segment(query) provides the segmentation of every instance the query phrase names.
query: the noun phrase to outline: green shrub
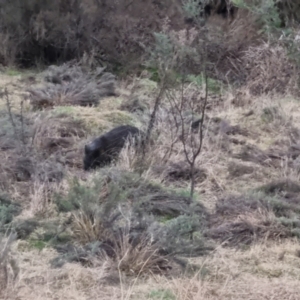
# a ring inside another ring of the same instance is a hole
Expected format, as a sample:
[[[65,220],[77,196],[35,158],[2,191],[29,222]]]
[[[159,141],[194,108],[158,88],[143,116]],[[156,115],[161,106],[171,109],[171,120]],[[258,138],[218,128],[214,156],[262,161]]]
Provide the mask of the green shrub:
[[[20,205],[16,203],[12,203],[5,195],[1,194],[1,190],[0,193],[0,228],[4,229],[4,225],[6,225],[12,222],[14,217],[14,216],[18,215],[21,211],[21,209]]]
[[[64,250],[68,253],[52,262],[59,266],[65,261],[76,259],[80,261],[85,257],[91,264],[92,256],[101,259],[106,256],[113,260],[121,263],[120,268],[126,273],[133,271],[138,274],[144,264],[145,269],[155,271],[162,270],[172,257],[177,254],[184,255],[202,255],[210,249],[202,235],[193,235],[196,231],[201,231],[207,224],[208,214],[202,205],[192,202],[189,197],[180,196],[173,192],[165,189],[159,185],[148,181],[133,173],[121,171],[114,168],[105,168],[97,172],[93,180],[89,183],[81,183],[77,180],[74,181],[67,195],[58,195],[56,201],[59,211],[71,211],[72,217],[70,228],[77,244],[81,244],[80,248],[73,246]]]
[[[276,5],[276,1],[272,0],[254,0],[250,2],[248,0],[247,2],[243,0],[233,0],[234,5],[241,8],[246,9],[250,11],[256,16],[257,16],[257,21],[260,26],[261,26],[262,30],[268,33],[272,32],[275,29],[279,29],[282,25],[282,21],[279,14],[278,8]]]

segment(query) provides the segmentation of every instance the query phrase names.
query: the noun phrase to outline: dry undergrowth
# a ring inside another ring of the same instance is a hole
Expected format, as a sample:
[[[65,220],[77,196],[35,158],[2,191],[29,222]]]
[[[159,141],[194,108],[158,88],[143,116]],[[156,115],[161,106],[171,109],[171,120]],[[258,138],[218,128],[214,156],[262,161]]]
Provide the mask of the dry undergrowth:
[[[45,249],[41,252],[26,249],[26,243],[18,243],[17,260],[23,276],[19,278],[7,299],[30,299],[34,293],[36,299],[90,299],[94,297],[98,299],[158,299],[165,295],[166,299],[213,299],[227,299],[238,300],[242,298],[247,299],[254,299],[263,300],[272,299],[277,300],[298,299],[299,292],[299,246],[297,242],[292,241],[281,243],[264,243],[255,245],[245,251],[239,251],[220,248],[213,254],[198,261],[202,269],[194,275],[181,278],[167,279],[161,276],[155,276],[137,283],[134,278],[120,284],[120,279],[117,271],[114,277],[108,274],[107,264],[93,268],[83,268],[76,264],[68,264],[62,269],[49,269],[48,260],[55,256],[55,252]]]
[[[20,269],[19,276],[14,284],[7,288],[4,299],[38,299],[206,299],[297,299],[299,274],[299,251],[297,241],[290,239],[279,242],[287,227],[277,223],[274,212],[263,207],[254,211],[244,210],[234,215],[227,216],[236,227],[227,228],[226,233],[238,238],[232,241],[247,245],[241,250],[226,247],[225,243],[205,257],[191,259],[200,266],[200,275],[188,274],[180,278],[177,273],[172,280],[156,275],[139,278],[124,278],[122,273],[138,273],[149,258],[162,259],[154,256],[156,251],[144,241],[140,247],[146,251],[137,252],[138,248],[132,250],[128,240],[123,239],[123,244],[119,244],[119,266],[113,269],[109,258],[94,261],[94,267],[84,267],[77,263],[67,263],[61,268],[57,269],[49,267],[49,261],[57,256],[56,251],[47,247],[37,250],[38,244],[29,239],[25,241],[20,240],[14,244],[14,255]],[[207,120],[203,150],[197,162],[198,173],[196,188],[201,200],[211,213],[215,213],[215,206],[225,194],[243,194],[250,189],[259,187],[279,178],[287,178],[298,182],[299,172],[297,165],[298,150],[296,143],[300,134],[297,128],[300,122],[300,115],[297,103],[294,99],[265,96],[255,99],[243,94],[234,95],[228,92],[222,96],[220,101],[207,112]],[[81,155],[80,150],[85,141],[114,126],[116,120],[121,123],[130,120],[135,124],[144,125],[147,117],[147,108],[142,115],[138,110],[132,110],[130,115],[119,109],[121,104],[128,99],[128,87],[124,86],[119,99],[110,98],[104,99],[101,108],[73,107],[64,114],[57,108],[49,113],[35,115],[34,122],[35,129],[33,144],[43,158],[58,157],[66,170],[65,177],[57,183],[49,184],[34,176],[34,180],[16,182],[12,176],[9,182],[14,182],[8,189],[15,199],[21,199],[25,183],[32,188],[27,190],[27,206],[17,219],[40,216],[46,219],[56,218],[55,205],[52,195],[54,190],[67,194],[70,188],[68,180],[75,174],[89,184],[95,174],[84,174],[81,170]],[[180,187],[187,190],[189,183],[189,174],[184,161],[181,143],[174,143],[172,154],[168,152],[174,141],[174,136],[170,135],[172,125],[166,117],[167,107],[162,107],[159,113],[154,134],[155,142],[148,155],[141,178],[153,180],[168,187]],[[116,167],[124,171],[135,171],[137,167],[137,157],[134,148],[124,147]],[[6,171],[7,166],[16,156],[15,152],[6,149],[1,155],[1,162],[6,161],[5,166],[1,165],[0,174],[11,174]],[[145,85],[136,91],[146,103],[151,105],[149,98],[152,88],[147,80],[141,80]],[[82,226],[96,226],[76,214],[78,218],[76,223],[82,234]],[[75,151],[72,162],[66,156],[68,150]],[[127,267],[132,264],[132,258],[137,264],[135,271]],[[12,99],[16,108],[20,98],[15,95]],[[102,188],[100,198],[105,199],[107,190]],[[271,239],[265,243],[260,240],[267,238]],[[47,174],[50,170],[43,166]],[[93,232],[88,227],[86,232]],[[4,188],[9,185],[1,183]],[[252,230],[249,236],[249,226]]]
[[[249,70],[247,81],[247,86],[252,96],[257,96],[263,94],[273,93],[274,94],[284,94],[287,92],[297,94],[298,90],[297,86],[298,84],[298,72],[297,65],[289,61],[287,51],[284,47],[271,45],[267,43],[254,47],[250,47],[245,53],[243,59]]]

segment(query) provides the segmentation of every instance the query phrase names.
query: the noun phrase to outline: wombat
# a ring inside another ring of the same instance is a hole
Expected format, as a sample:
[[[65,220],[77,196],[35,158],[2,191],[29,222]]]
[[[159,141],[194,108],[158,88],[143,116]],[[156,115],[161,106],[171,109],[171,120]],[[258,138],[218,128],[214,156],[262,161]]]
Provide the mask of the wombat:
[[[103,167],[109,164],[113,159],[117,157],[124,146],[126,140],[131,136],[136,137],[142,133],[138,128],[128,125],[123,125],[117,127],[95,139],[89,144],[85,146],[84,166],[84,170],[94,169],[98,167]]]

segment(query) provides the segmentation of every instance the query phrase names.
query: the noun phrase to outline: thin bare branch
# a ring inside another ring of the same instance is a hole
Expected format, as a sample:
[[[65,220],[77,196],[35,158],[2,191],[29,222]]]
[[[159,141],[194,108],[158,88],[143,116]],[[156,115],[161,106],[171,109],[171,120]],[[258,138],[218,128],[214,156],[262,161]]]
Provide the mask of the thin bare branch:
[[[13,114],[12,116],[11,104],[9,94],[7,88],[4,89],[4,94],[6,102],[6,104],[10,120],[13,127],[15,138],[18,138],[17,135],[16,125],[14,121]]]
[[[146,153],[146,149],[148,146],[151,134],[154,127],[155,120],[156,118],[156,114],[160,105],[162,98],[165,92],[166,86],[166,77],[164,74],[161,81],[161,86],[158,94],[156,98],[154,107],[150,117],[146,134],[142,149],[143,153],[142,157],[144,160]]]

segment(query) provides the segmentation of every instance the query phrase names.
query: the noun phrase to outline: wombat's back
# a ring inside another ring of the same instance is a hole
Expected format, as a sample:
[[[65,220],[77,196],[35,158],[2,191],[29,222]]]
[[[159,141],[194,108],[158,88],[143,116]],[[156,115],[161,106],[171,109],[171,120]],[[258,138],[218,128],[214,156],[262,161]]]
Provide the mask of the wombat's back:
[[[105,150],[107,150],[110,148],[116,148],[123,147],[127,138],[131,135],[131,136],[135,136],[140,133],[139,129],[133,126],[129,125],[122,125],[113,129],[102,136],[105,141],[106,148],[109,148]]]
[[[126,140],[130,135],[135,136],[140,133],[139,129],[133,126],[129,125],[123,125],[117,127],[95,139],[95,140],[88,145],[85,146],[84,169],[87,170],[91,168],[100,167],[110,163],[113,158],[120,152],[124,145]]]

